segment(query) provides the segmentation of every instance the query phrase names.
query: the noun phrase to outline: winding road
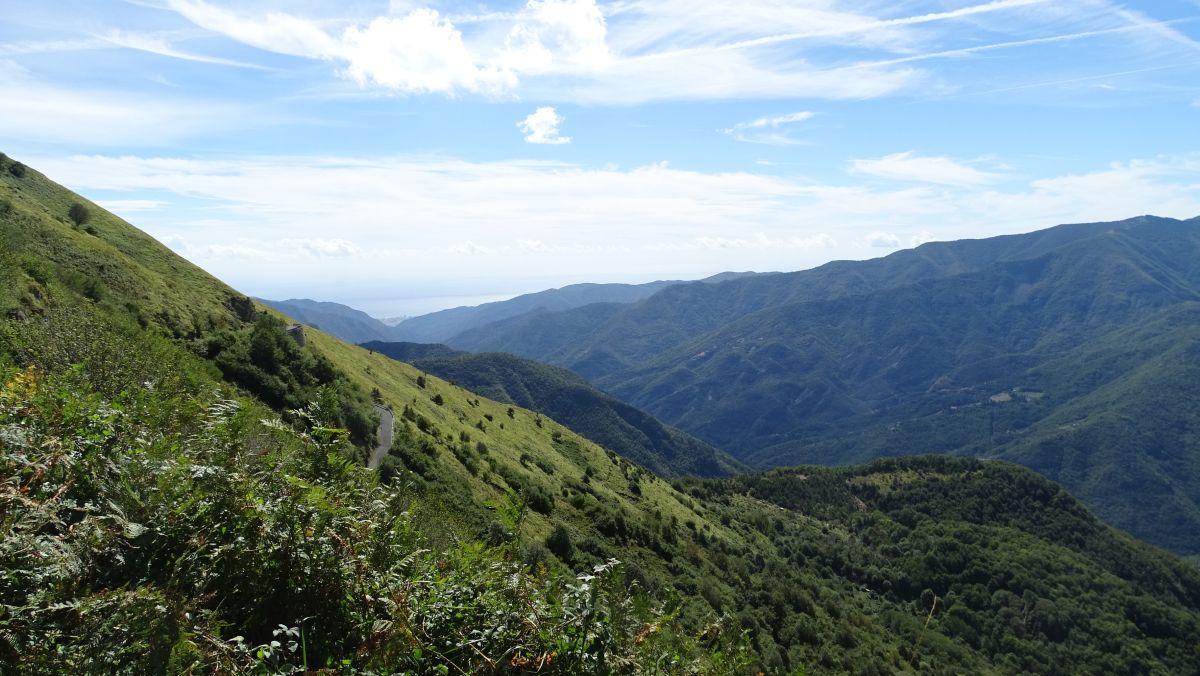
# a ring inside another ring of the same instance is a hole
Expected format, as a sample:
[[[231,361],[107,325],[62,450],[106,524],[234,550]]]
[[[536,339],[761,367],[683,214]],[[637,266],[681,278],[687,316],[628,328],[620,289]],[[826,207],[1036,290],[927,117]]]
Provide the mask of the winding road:
[[[375,407],[380,416],[380,422],[377,431],[378,445],[370,456],[368,464],[368,469],[377,469],[392,446],[394,430],[393,428],[394,418],[392,411],[376,403]]]

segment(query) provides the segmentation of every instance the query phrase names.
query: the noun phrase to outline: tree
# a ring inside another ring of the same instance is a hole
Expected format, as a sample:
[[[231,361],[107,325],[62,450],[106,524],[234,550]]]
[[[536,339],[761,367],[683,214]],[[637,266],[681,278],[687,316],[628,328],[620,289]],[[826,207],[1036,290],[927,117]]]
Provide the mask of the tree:
[[[76,226],[81,226],[90,220],[90,212],[84,204],[77,203],[73,203],[69,209],[68,214],[69,218],[74,222]]]

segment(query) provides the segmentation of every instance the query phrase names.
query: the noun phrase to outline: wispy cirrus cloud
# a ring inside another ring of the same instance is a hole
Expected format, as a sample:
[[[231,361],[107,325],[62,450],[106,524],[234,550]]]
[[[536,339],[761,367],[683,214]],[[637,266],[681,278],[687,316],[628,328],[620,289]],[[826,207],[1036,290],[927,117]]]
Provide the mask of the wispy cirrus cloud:
[[[274,70],[262,65],[218,57],[192,53],[178,49],[168,36],[134,32],[114,29],[98,35],[96,39],[115,47],[127,48],[176,59],[218,65],[261,70]]]
[[[4,105],[0,106],[0,129],[7,136],[25,141],[40,141],[75,145],[108,147],[127,146],[141,147],[167,143],[207,131],[271,124],[272,117],[241,104],[192,99],[168,100],[116,90],[63,87],[44,82],[13,61],[0,60],[0,87],[5,93]]]

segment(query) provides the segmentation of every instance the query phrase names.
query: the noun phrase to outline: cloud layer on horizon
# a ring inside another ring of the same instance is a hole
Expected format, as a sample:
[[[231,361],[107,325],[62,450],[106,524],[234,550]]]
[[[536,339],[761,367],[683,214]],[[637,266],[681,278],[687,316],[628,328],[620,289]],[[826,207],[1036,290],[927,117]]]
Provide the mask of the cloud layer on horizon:
[[[33,160],[49,176],[126,209],[134,221],[210,271],[251,292],[303,259],[321,262],[303,275],[306,285],[355,278],[362,285],[400,285],[429,276],[469,272],[481,278],[498,278],[518,268],[596,281],[653,272],[660,277],[696,270],[789,270],[811,266],[832,258],[862,258],[936,237],[979,237],[1032,230],[1060,223],[1116,219],[1140,214],[1152,203],[1158,216],[1200,216],[1200,157],[1192,155],[1117,163],[1082,174],[1040,178],[1004,187],[966,182],[863,186],[817,182],[744,172],[705,173],[656,164],[624,170],[539,161],[473,162],[441,156],[399,157],[369,160],[322,157],[266,157],[213,160],[94,155]]]

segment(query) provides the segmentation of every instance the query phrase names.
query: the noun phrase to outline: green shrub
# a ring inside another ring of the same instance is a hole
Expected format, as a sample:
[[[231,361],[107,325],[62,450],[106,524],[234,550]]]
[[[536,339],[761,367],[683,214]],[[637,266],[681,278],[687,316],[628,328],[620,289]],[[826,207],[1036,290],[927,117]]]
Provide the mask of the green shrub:
[[[77,227],[83,225],[89,221],[91,217],[90,210],[83,204],[76,202],[68,208],[68,217]]]
[[[565,563],[570,564],[574,559],[574,546],[570,534],[562,524],[556,524],[555,528],[547,538],[544,543],[547,549]]]

